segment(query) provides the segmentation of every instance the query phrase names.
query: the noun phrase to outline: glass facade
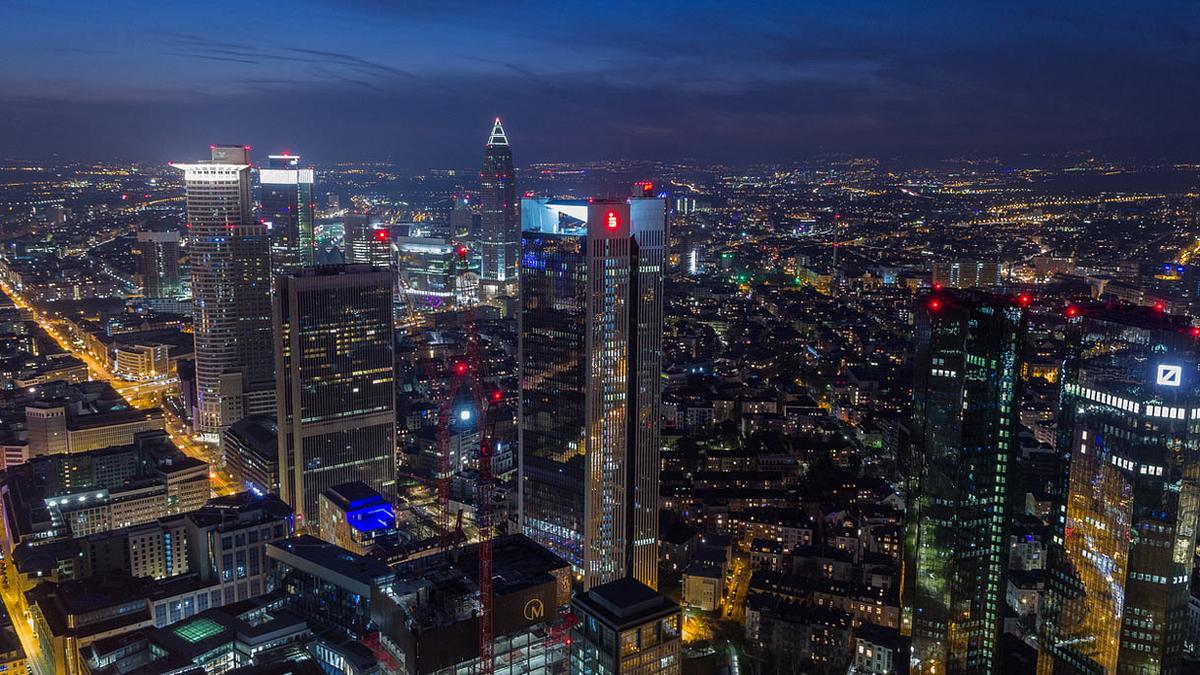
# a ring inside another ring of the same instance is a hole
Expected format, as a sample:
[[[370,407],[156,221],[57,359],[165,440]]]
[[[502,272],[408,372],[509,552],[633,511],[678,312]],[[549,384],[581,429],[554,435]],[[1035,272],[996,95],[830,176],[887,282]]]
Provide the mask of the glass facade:
[[[394,358],[390,272],[367,266],[345,266],[306,270],[279,277],[275,309],[277,380],[277,408],[281,496],[297,510],[297,523],[318,528],[318,494],[333,486],[359,479],[384,496],[392,494],[395,466]]]
[[[652,588],[657,584],[658,399],[661,362],[661,275],[664,208],[661,200],[642,199],[617,202],[524,199],[523,204],[520,337],[521,397],[520,429],[522,522],[525,533],[569,561],[588,587],[632,574]]]
[[[271,352],[269,239],[265,225],[253,221],[250,194],[249,150],[240,146],[213,146],[211,162],[171,165],[184,171],[186,185],[189,251],[192,273],[197,393],[197,431],[215,443],[222,430],[245,415],[244,395],[251,391],[269,390],[273,380],[272,361],[262,356]]]
[[[313,235],[314,205],[313,195],[314,171],[311,167],[301,167],[299,155],[270,155],[268,159],[269,166],[260,170],[259,175],[261,190],[261,215],[270,232],[272,269],[274,275],[313,265],[314,243]]]
[[[1196,432],[1200,431],[1200,361],[1197,342],[1185,320],[1146,307],[1085,307],[1071,312],[1068,348],[1061,375],[1062,389],[1057,443],[1060,457],[1066,458],[1054,540],[1049,551],[1050,571],[1040,641],[1038,673],[1183,673],[1182,657],[1198,510],[1200,465]]]
[[[1019,430],[1019,372],[1026,319],[1024,310],[1014,298],[958,290],[930,296],[917,314],[912,450],[907,473],[908,489],[907,537],[901,594],[902,626],[912,637],[912,673],[996,673],[1002,667],[999,650],[1005,604],[1009,505],[1008,482]]]
[[[481,284],[490,293],[502,292],[515,295],[518,276],[518,258],[520,233],[519,206],[515,183],[512,150],[500,121],[496,119],[491,133],[485,146],[484,159],[480,175],[481,203],[480,236],[479,243]]]

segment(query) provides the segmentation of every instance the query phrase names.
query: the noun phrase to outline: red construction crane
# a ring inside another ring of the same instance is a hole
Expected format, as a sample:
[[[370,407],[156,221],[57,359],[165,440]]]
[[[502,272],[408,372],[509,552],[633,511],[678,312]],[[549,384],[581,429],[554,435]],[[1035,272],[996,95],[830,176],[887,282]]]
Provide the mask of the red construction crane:
[[[478,582],[480,609],[478,642],[481,675],[490,675],[494,672],[492,520],[492,506],[494,491],[491,463],[494,450],[495,411],[503,397],[499,391],[484,394],[481,349],[474,304],[467,304],[463,313],[463,326],[465,338],[465,357],[453,364],[450,384],[441,403],[438,420],[438,464],[437,487],[442,524],[441,547],[444,551],[453,546],[460,533],[458,529],[451,530],[450,495],[450,432],[452,420],[456,417],[467,421],[474,413],[479,440],[476,492],[476,524],[479,532],[478,553]],[[470,292],[466,287],[470,279],[467,262],[468,248],[459,243],[455,247],[458,269],[455,285],[459,296],[468,296],[467,302],[471,303]],[[455,416],[454,407],[464,386],[470,397],[468,407]]]

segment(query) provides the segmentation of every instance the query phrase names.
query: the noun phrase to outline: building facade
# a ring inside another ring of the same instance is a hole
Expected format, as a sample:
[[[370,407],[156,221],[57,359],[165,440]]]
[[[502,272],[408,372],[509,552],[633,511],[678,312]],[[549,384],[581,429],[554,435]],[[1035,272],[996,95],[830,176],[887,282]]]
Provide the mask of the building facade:
[[[631,575],[652,588],[657,587],[657,550],[659,451],[659,417],[662,320],[662,262],[665,209],[661,199],[632,199],[625,201],[525,199],[522,204],[522,246],[519,357],[521,389],[520,414],[520,497],[523,532],[570,562],[587,588]]]
[[[187,190],[187,210],[193,298],[198,411],[193,417],[196,430],[207,440],[216,443],[222,430],[245,415],[271,402],[273,376],[271,360],[262,356],[271,352],[269,240],[267,226],[255,220],[252,213],[249,148],[240,146],[213,146],[210,161],[171,164],[183,171]]]
[[[280,495],[296,509],[297,527],[318,530],[318,494],[334,486],[358,479],[383,495],[393,494],[395,475],[395,412],[392,280],[390,272],[376,268],[354,265],[309,269],[278,277],[274,313]]]
[[[182,289],[179,266],[180,241],[181,237],[177,230],[158,227],[156,223],[143,223],[139,228],[136,235],[139,252],[139,274],[141,278],[144,297],[154,299],[175,299],[181,297]]]
[[[518,278],[518,257],[520,250],[520,215],[511,147],[498,117],[485,145],[483,164],[480,175],[481,200],[479,247],[482,291],[486,297],[516,294]]]
[[[1059,456],[1065,458],[1063,497],[1054,518],[1055,531],[1048,551],[1049,571],[1038,663],[1038,673],[1192,672],[1182,663],[1200,496],[1200,351],[1195,334],[1185,318],[1166,315],[1151,308],[1127,306],[1069,308],[1069,338],[1062,373],[1061,408],[1057,440]]]
[[[278,274],[313,265],[314,247],[313,229],[314,211],[313,190],[315,170],[301,165],[299,156],[286,154],[268,156],[268,167],[259,169],[259,177],[261,188],[261,214],[270,234],[272,273]]]
[[[902,596],[902,629],[911,633],[913,673],[999,673],[1007,574],[1007,545],[1010,526],[1008,485],[1019,432],[1019,379],[1026,315],[1020,299],[958,290],[931,295],[917,313],[912,446],[907,476],[909,496]]]
[[[572,630],[572,647],[568,672],[572,675],[662,674],[669,675],[681,673],[681,637],[682,615],[678,605],[632,578],[625,578],[598,586],[585,593],[576,595],[572,602],[572,608],[579,621]]]

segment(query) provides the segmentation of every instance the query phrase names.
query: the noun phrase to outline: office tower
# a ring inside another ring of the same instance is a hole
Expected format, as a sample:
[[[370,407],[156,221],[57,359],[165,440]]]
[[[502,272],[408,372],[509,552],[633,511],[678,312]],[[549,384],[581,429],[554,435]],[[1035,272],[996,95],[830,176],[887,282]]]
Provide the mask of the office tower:
[[[405,302],[412,303],[413,310],[424,311],[477,303],[477,283],[459,283],[465,279],[460,275],[462,264],[468,265],[467,271],[477,273],[478,269],[470,257],[464,260],[460,254],[463,246],[446,239],[426,237],[398,237],[395,241],[397,275],[401,282]]]
[[[912,447],[908,471],[907,531],[901,600],[903,631],[912,633],[913,673],[998,673],[1007,581],[1010,470],[1016,450],[1019,415],[1019,379],[1026,322],[1023,300],[973,291],[953,291],[932,294],[918,312],[915,340]]]
[[[482,289],[484,296],[489,298],[498,295],[516,295],[517,290],[520,225],[511,146],[498,117],[485,146],[483,166],[481,172],[480,229],[479,245]]]
[[[139,273],[141,277],[144,297],[155,299],[165,298],[174,299],[180,297],[182,291],[179,267],[180,234],[178,230],[166,226],[159,220],[149,220],[139,224],[136,237],[139,251]]]
[[[346,214],[343,225],[345,259],[347,263],[370,265],[383,268],[393,267],[391,239],[391,233],[389,227],[371,216],[364,214]]]
[[[297,527],[318,530],[318,494],[330,487],[357,480],[384,495],[393,495],[395,462],[395,413],[392,287],[391,272],[366,266],[308,268],[277,278],[274,314],[280,495],[297,511]]]
[[[657,553],[663,234],[665,211],[662,199],[631,199],[627,201],[523,199],[520,336],[520,485],[523,532],[570,562],[587,588],[630,575],[654,589],[657,584]]]
[[[313,265],[314,237],[313,231],[314,211],[314,199],[313,194],[314,168],[301,166],[300,157],[286,154],[268,156],[268,166],[259,170],[261,193],[262,217],[270,231],[273,275]]]
[[[1188,635],[1189,589],[1196,541],[1197,505],[1200,500],[1200,428],[1200,352],[1197,333],[1184,319],[1144,307],[1112,305],[1068,309],[1068,344],[1061,372],[1061,407],[1057,436],[1058,455],[1066,459],[1064,492],[1049,553],[1049,575],[1040,640],[1038,673],[1182,673],[1183,644]]]
[[[450,227],[449,237],[457,241],[473,241],[478,237],[479,223],[480,218],[471,208],[468,200],[464,197],[455,195],[452,199],[452,203],[448,218]]]
[[[209,441],[218,442],[221,430],[245,415],[272,409],[273,376],[271,359],[263,357],[271,352],[269,245],[267,228],[252,217],[249,148],[241,146],[212,146],[211,161],[171,164],[185,173],[194,317],[197,394],[196,430]]]
[[[994,260],[979,260],[964,259],[954,260],[935,261],[932,268],[932,282],[935,287],[956,288],[966,288],[996,286],[1000,283],[1000,264]]]

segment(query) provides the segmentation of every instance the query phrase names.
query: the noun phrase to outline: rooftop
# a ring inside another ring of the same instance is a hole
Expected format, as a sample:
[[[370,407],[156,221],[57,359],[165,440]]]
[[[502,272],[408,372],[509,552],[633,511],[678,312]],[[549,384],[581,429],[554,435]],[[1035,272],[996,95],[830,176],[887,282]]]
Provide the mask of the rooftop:
[[[624,578],[593,588],[587,592],[576,596],[573,602],[583,613],[601,620],[613,628],[620,629],[642,624],[681,611],[676,603],[632,578]]]

